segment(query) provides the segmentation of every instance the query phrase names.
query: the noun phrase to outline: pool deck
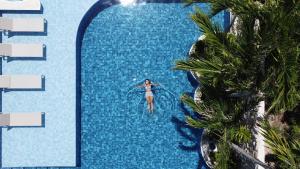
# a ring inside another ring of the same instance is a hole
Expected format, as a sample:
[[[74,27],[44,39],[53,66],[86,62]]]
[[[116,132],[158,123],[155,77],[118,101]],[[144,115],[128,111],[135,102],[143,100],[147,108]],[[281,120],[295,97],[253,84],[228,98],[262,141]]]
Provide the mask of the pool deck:
[[[2,43],[44,43],[46,46],[46,55],[45,59],[39,60],[20,60],[2,61],[2,74],[30,74],[45,75],[45,90],[41,91],[16,91],[2,92],[2,112],[45,112],[45,123],[43,127],[36,127],[2,128],[1,151],[1,167],[38,167],[49,166],[53,167],[58,166],[76,166],[76,37],[79,24],[84,15],[87,11],[97,0],[41,0],[43,11],[39,13],[21,12],[7,13],[0,11],[4,17],[44,17],[47,21],[47,34],[37,34],[15,35],[11,37],[2,36]]]

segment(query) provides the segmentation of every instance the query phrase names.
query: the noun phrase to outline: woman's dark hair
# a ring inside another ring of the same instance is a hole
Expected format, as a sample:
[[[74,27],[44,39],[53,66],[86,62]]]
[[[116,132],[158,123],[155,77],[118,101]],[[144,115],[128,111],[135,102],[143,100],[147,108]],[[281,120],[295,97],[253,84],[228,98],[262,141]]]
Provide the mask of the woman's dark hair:
[[[149,82],[151,85],[151,80],[149,79],[145,79],[145,83],[146,81],[150,81]]]

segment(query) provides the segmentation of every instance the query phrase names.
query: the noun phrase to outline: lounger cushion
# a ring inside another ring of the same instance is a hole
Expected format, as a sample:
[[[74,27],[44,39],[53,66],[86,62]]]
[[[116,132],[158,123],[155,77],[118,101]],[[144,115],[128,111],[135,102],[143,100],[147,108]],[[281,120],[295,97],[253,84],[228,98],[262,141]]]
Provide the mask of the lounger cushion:
[[[12,29],[10,30],[17,32],[44,32],[44,19],[42,18],[17,18],[13,19]]]
[[[10,76],[5,75],[1,75],[0,78],[0,88],[9,88],[10,86]]]
[[[10,118],[9,114],[0,114],[0,126],[8,126],[9,124]]]
[[[12,50],[12,46],[9,44],[0,44],[0,56],[11,56]]]
[[[11,52],[11,57],[26,57],[24,56],[31,57],[43,57],[43,44],[11,44],[12,47]]]
[[[10,84],[9,88],[14,89],[41,89],[42,87],[42,77],[38,75],[11,75],[10,78]]]
[[[11,30],[13,28],[12,25],[13,23],[11,19],[0,17],[0,30]]]
[[[40,0],[0,0],[0,10],[39,10],[41,9],[41,5]]]
[[[11,113],[10,116],[10,121],[9,126],[41,126],[42,124],[42,113]]]
[[[0,75],[0,88],[13,89],[41,89],[42,87],[42,76],[40,75]]]
[[[43,113],[41,112],[36,112],[32,113],[10,113],[4,114],[0,113],[0,126],[10,126],[14,127],[31,126],[42,126],[42,117]]]

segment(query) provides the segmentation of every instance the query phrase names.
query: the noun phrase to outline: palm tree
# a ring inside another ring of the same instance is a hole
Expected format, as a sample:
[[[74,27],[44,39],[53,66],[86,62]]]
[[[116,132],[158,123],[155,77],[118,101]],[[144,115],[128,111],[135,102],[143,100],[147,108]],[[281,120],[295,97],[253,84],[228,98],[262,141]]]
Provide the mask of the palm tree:
[[[251,127],[244,118],[247,113],[252,111],[256,108],[255,104],[248,104],[249,100],[253,103],[257,103],[260,99],[265,99],[267,103],[268,113],[279,113],[294,109],[300,103],[300,42],[300,0],[259,0],[255,1],[237,0],[192,0],[187,3],[202,2],[207,2],[211,3],[211,12],[208,16],[198,9],[191,17],[206,37],[201,41],[201,45],[196,45],[196,52],[201,51],[191,58],[187,60],[177,61],[176,65],[176,69],[196,72],[202,85],[202,102],[200,105],[193,102],[193,100],[185,95],[182,98],[183,102],[193,108],[194,111],[200,114],[201,119],[194,116],[188,117],[186,121],[190,126],[198,128],[205,128],[215,136],[221,140],[226,138],[227,142],[241,143],[249,141],[253,134],[246,133]],[[219,27],[211,22],[209,19],[223,10],[230,10],[238,19],[237,30],[236,34],[224,31]],[[230,159],[223,161],[216,164],[227,168],[231,165]],[[230,152],[225,150],[224,142],[220,142],[218,146],[224,148],[224,152]],[[270,142],[266,141],[269,146],[275,146],[270,139]],[[258,94],[264,92],[264,97]],[[263,135],[268,139],[268,135]],[[229,137],[230,133],[234,133]]]
[[[204,61],[192,60],[185,62],[178,62],[177,68],[187,70],[198,71],[206,79],[201,79],[203,83],[208,78],[217,83],[222,71],[224,79],[233,78],[238,76],[247,78],[240,79],[243,86],[252,85],[248,87],[263,91],[269,104],[268,112],[283,112],[287,110],[291,110],[296,107],[300,100],[300,89],[299,85],[300,79],[299,75],[300,73],[299,65],[300,61],[300,47],[299,43],[300,35],[300,12],[300,0],[263,0],[259,1],[233,0],[195,0],[194,2],[207,2],[211,3],[212,12],[208,15],[211,17],[223,10],[229,10],[240,19],[238,27],[239,31],[238,35],[233,35],[227,32],[223,32],[209,21],[209,17],[207,16],[198,9],[192,18],[206,36],[205,42],[207,47],[204,58]],[[255,31],[255,25],[259,22],[259,27]],[[206,76],[211,75],[211,77]]]
[[[300,0],[273,1],[263,4],[263,10],[258,17],[260,24],[259,34],[260,38],[258,42],[260,45],[259,51],[263,58],[265,69],[265,76],[263,80],[262,89],[266,95],[267,100],[269,103],[268,111],[277,113],[295,109],[300,100],[299,75],[300,71],[299,67],[300,59],[300,49],[299,51],[300,43],[300,26],[299,22],[300,18]]]
[[[206,88],[202,88],[202,96],[211,101],[205,101],[200,104],[196,104],[193,99],[187,95],[183,95],[181,99],[184,103],[192,108],[194,112],[199,113],[200,116],[197,114],[191,117],[191,116],[186,117],[186,122],[191,126],[197,128],[205,128],[209,133],[213,137],[218,140],[218,151],[216,155],[216,168],[232,168],[237,165],[232,162],[232,158],[236,158],[232,155],[234,150],[231,145],[233,143],[240,144],[245,143],[249,143],[252,138],[251,133],[248,129],[247,123],[242,116],[243,116],[244,108],[247,104],[246,100],[240,101],[235,98],[221,99],[223,96],[220,94],[207,91],[203,90],[203,89],[210,90]],[[201,120],[197,118],[201,116]]]
[[[223,141],[219,142],[219,151],[223,153],[218,153],[217,164],[216,168],[231,168],[235,165],[229,160],[225,160],[224,156],[229,157],[232,151],[230,147],[224,146],[229,145],[228,141],[237,143],[239,144],[249,142],[252,137],[247,122],[243,117],[246,111],[244,108],[247,104],[250,95],[243,99],[234,97],[232,95],[240,94],[251,91],[255,91],[255,85],[256,77],[250,72],[254,72],[257,68],[257,66],[243,59],[244,58],[248,57],[249,52],[245,51],[238,42],[240,40],[244,46],[248,42],[244,40],[245,38],[238,39],[237,36],[222,31],[219,27],[212,24],[209,17],[197,9],[195,15],[192,15],[192,19],[197,23],[205,35],[205,39],[203,42],[205,45],[205,49],[202,58],[198,59],[193,59],[186,61],[178,61],[176,67],[177,69],[194,71],[199,75],[202,86],[203,103],[200,106],[193,102],[193,100],[185,95],[182,97],[182,101],[194,109],[193,110],[201,115],[201,120],[197,119],[194,117],[187,117],[187,122],[190,126],[198,128],[204,128],[215,135],[215,137],[221,140],[225,138],[229,138],[226,144]]]

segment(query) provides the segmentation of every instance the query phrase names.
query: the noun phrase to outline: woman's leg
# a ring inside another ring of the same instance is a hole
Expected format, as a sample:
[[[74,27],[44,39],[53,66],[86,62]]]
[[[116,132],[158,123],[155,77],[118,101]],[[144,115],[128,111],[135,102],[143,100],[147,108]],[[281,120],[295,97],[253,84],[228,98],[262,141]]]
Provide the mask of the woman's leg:
[[[153,113],[154,106],[153,101],[153,96],[150,96],[149,100],[150,102],[150,109]]]
[[[148,110],[150,113],[151,109],[151,98],[150,97],[152,96],[148,96],[146,97]]]

